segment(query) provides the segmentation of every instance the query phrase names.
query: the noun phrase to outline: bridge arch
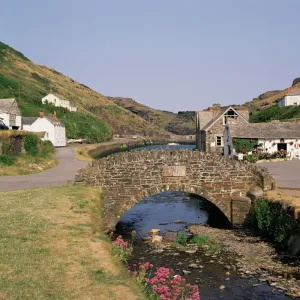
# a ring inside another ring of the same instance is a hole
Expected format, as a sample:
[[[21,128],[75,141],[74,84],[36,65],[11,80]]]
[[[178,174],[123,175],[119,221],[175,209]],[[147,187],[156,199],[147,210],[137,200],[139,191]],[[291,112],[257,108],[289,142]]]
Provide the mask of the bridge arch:
[[[116,154],[96,161],[78,172],[76,176],[76,183],[83,182],[88,185],[102,187],[102,206],[104,227],[108,230],[112,230],[122,216],[137,203],[148,196],[171,190],[195,194],[208,200],[221,210],[228,219],[234,224],[242,223],[250,209],[251,201],[245,196],[250,187],[259,186],[265,189],[271,189],[274,179],[267,173],[261,169],[227,157],[195,151],[183,150],[148,150]]]

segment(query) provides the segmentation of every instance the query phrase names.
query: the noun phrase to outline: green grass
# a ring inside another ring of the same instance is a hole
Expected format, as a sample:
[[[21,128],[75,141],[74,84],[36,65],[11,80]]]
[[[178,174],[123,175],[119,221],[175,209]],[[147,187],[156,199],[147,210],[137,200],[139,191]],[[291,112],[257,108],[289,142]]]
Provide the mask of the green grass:
[[[217,243],[214,242],[209,236],[205,235],[195,235],[192,239],[191,243],[195,245],[206,245],[208,246],[207,250],[213,252],[219,252],[221,249],[221,245]]]
[[[268,108],[260,111],[251,115],[250,120],[252,122],[269,122],[273,120],[275,120],[288,121],[289,119],[300,118],[300,106],[295,106],[279,107],[276,103]]]
[[[103,300],[110,299],[143,299],[143,296],[136,284],[128,277],[127,273],[120,264],[111,258],[110,243],[99,239],[95,239],[94,233],[101,237],[105,236],[101,229],[100,192],[96,189],[81,187],[59,187],[0,193],[0,253],[1,257],[0,264],[0,299],[38,300],[43,299],[99,299]],[[79,208],[81,201],[88,201],[87,212],[80,215],[74,213],[71,207]]]

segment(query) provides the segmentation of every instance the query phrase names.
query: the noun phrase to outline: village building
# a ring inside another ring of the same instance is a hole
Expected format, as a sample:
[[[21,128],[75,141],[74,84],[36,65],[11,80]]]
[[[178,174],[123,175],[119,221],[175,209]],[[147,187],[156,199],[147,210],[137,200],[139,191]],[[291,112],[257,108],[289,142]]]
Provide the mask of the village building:
[[[291,88],[285,95],[278,103],[278,104],[280,107],[287,106],[296,106],[300,105],[300,88]]]
[[[44,132],[42,140],[47,140],[51,141],[54,147],[62,147],[66,146],[66,132],[64,124],[60,122],[57,118],[55,113],[50,116],[44,116],[44,113],[41,112],[39,118],[29,118],[23,117],[23,130],[34,132]]]
[[[42,103],[45,104],[51,104],[57,107],[62,107],[67,109],[72,112],[76,112],[77,111],[77,107],[73,106],[69,100],[68,100],[63,96],[57,94],[51,93],[49,94],[43,98],[42,99]]]
[[[7,99],[0,99],[0,120],[10,129],[17,130],[21,130],[22,128],[22,117],[15,98],[9,98]]]
[[[242,139],[257,140],[257,150],[264,152],[272,153],[283,150],[289,158],[300,159],[300,123],[282,122],[276,120],[269,123],[258,123],[238,124],[234,122],[229,122],[228,126],[225,127],[224,135],[229,137],[233,140],[225,139],[225,143],[224,147],[229,148],[236,142],[236,139]]]
[[[220,104],[214,104],[213,107],[206,110],[198,111],[196,117],[196,146],[200,151],[209,152],[214,152],[220,154],[224,153],[224,129],[227,121],[234,120],[238,124],[248,124],[249,116],[248,109],[240,109],[238,110],[231,107],[225,108],[221,108]]]

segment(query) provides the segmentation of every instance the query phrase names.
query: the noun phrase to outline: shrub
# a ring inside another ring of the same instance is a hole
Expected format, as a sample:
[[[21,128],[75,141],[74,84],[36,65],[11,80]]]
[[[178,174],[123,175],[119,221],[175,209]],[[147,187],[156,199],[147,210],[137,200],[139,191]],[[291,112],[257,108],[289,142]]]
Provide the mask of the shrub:
[[[244,155],[244,160],[249,162],[252,163],[256,163],[258,160],[259,159],[258,156],[252,155],[246,155],[245,157]]]
[[[39,138],[35,135],[31,134],[27,134],[29,135],[26,135],[24,143],[24,147],[28,154],[33,155],[31,156],[36,156],[38,153],[38,144]]]
[[[187,236],[186,234],[182,232],[178,232],[177,235],[177,240],[178,244],[182,245],[183,247],[187,242]]]
[[[259,140],[255,139],[237,138],[233,140],[233,146],[236,151],[236,152],[240,153],[244,153],[245,154],[253,150],[253,148],[257,147],[258,143],[258,141]]]
[[[16,159],[14,159],[16,158],[11,156],[5,155],[1,155],[0,158],[0,163],[7,166],[10,166],[14,164]]]
[[[263,199],[259,199],[254,202],[251,213],[251,226],[257,229],[264,236],[268,238],[273,242],[278,243],[285,247],[289,238],[292,234],[300,232],[300,225],[295,218],[293,212],[288,209],[284,207],[282,203],[277,201],[270,201]]]
[[[51,141],[43,141],[41,144],[41,152],[40,156],[46,158],[44,157],[48,157],[49,155],[54,153],[55,151],[55,149]]]

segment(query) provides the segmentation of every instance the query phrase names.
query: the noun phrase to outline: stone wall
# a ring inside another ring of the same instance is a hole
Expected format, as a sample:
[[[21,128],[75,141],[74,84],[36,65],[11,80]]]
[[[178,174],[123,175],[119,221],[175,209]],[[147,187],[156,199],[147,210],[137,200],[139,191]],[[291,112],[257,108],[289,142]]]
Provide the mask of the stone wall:
[[[224,136],[224,130],[225,126],[223,123],[223,117],[220,117],[206,132],[206,151],[209,152],[214,152],[220,154],[224,153],[223,152],[223,146],[217,146],[217,145],[214,147],[211,146],[211,142],[215,142],[216,140],[216,136]],[[246,121],[242,118],[238,116],[236,121],[236,124],[245,123]]]
[[[137,203],[148,196],[169,190],[182,191],[195,194],[203,197],[213,203],[226,215],[228,219],[232,221],[232,199],[237,197],[246,196],[247,191],[251,188],[257,186],[268,189],[272,187],[269,182],[264,180],[269,175],[258,168],[227,157],[195,151],[181,150],[153,150],[151,151],[135,151],[117,154],[95,161],[91,164],[77,173],[76,178],[76,183],[84,183],[88,185],[101,187],[103,194],[103,220],[106,230],[113,228],[124,213]],[[239,222],[244,218],[240,216]]]

